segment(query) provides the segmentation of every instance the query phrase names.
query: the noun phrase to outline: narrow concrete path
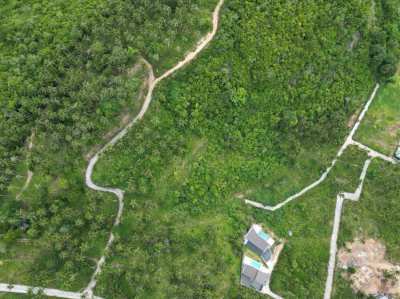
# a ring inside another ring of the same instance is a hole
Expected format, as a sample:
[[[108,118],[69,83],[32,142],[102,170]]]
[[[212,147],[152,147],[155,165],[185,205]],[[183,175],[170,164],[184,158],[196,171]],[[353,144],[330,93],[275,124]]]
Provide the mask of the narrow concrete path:
[[[27,170],[27,177],[25,182],[23,186],[16,196],[16,200],[20,200],[21,197],[24,192],[29,186],[31,182],[33,176],[33,172],[31,170]]]
[[[8,284],[0,283],[0,292],[10,293],[23,294],[29,294],[27,293],[31,292],[34,294],[41,293],[47,296],[55,297],[59,298],[78,299],[82,299],[83,294],[78,292],[74,292],[64,291],[56,289],[46,288],[35,287],[24,285],[12,285]],[[95,296],[93,299],[103,299],[103,298]]]
[[[373,158],[373,156],[365,161],[363,169],[361,173],[360,178],[359,185],[354,193],[342,192],[337,195],[337,199],[334,218],[333,229],[331,237],[330,248],[330,256],[328,264],[328,273],[326,282],[325,287],[324,295],[324,299],[330,299],[332,292],[334,277],[334,272],[336,263],[337,247],[337,241],[340,227],[342,211],[344,200],[349,199],[347,200],[358,201],[361,195],[367,171]]]
[[[325,286],[324,299],[329,299],[331,295],[334,275],[334,270],[336,262],[337,244],[338,233],[340,227],[341,215],[343,204],[344,198],[342,194],[339,194],[337,197],[335,212],[334,219],[333,229],[331,237],[330,246],[330,256],[328,264],[328,274]]]
[[[352,140],[351,144],[356,146],[362,150],[366,151],[370,157],[375,157],[381,159],[385,161],[393,164],[397,164],[398,162],[393,158],[378,152],[379,151],[374,150],[367,146],[359,142]]]
[[[357,120],[349,134],[346,139],[344,143],[339,150],[335,158],[319,179],[307,186],[303,189],[297,193],[289,197],[280,203],[274,206],[264,205],[261,203],[246,199],[245,198],[245,203],[254,207],[262,209],[269,211],[273,211],[277,210],[281,208],[295,199],[299,198],[306,193],[319,185],[324,181],[346,149],[351,145],[354,144],[353,138],[360,125],[366,114],[371,104],[375,97],[380,85],[377,83],[369,99],[365,105]],[[385,155],[377,155],[377,157],[381,158]]]
[[[114,222],[114,227],[118,226],[121,220],[124,206],[124,191],[117,188],[102,187],[95,184],[92,180],[92,176],[93,170],[101,154],[107,149],[113,146],[118,141],[125,136],[128,131],[135,123],[143,118],[148,109],[152,99],[153,92],[157,84],[177,71],[197,57],[197,56],[213,39],[217,31],[219,20],[219,12],[225,0],[220,0],[214,10],[212,16],[212,31],[199,41],[194,51],[188,53],[182,61],[178,62],[175,66],[168,70],[159,77],[155,78],[152,67],[146,60],[145,63],[149,69],[148,89],[146,97],[142,107],[138,115],[122,130],[101,149],[96,153],[90,161],[86,171],[85,180],[87,186],[93,190],[112,193],[116,195],[119,204],[117,216]],[[114,240],[114,234],[111,232],[102,256],[97,263],[95,271],[92,276],[90,281],[84,291],[85,297],[90,298],[93,296],[93,289],[95,288],[97,281],[97,277],[101,272],[102,267],[105,263],[106,255],[110,248]]]

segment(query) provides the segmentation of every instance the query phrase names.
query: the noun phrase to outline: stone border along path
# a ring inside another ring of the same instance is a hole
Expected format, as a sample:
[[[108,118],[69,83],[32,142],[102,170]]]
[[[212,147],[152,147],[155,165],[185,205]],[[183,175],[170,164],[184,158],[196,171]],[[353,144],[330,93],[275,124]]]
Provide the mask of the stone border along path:
[[[141,120],[147,111],[151,102],[154,88],[164,79],[170,76],[194,59],[213,39],[217,31],[219,22],[219,13],[225,0],[219,0],[212,14],[212,31],[206,34],[197,44],[194,50],[190,52],[179,62],[175,66],[168,70],[159,77],[155,78],[152,66],[145,60],[144,61],[149,70],[148,89],[146,97],[141,109],[137,116],[122,130],[104,146],[90,159],[85,176],[85,182],[88,187],[96,191],[112,193],[117,196],[119,206],[116,218],[113,225],[113,229],[120,224],[124,206],[123,197],[124,199],[124,191],[120,189],[97,186],[92,180],[92,175],[94,167],[101,155],[123,137],[125,136],[128,131],[137,121]],[[101,299],[101,297],[97,297],[93,295],[93,289],[96,287],[97,277],[101,272],[102,267],[105,262],[106,256],[114,240],[114,235],[111,230],[109,238],[102,255],[98,261],[94,272],[89,283],[83,292],[70,292],[54,289],[41,288],[22,285],[4,284],[0,284],[0,292],[27,294],[31,290],[34,292],[43,292],[44,295],[62,298],[78,299],[79,298],[90,298]]]

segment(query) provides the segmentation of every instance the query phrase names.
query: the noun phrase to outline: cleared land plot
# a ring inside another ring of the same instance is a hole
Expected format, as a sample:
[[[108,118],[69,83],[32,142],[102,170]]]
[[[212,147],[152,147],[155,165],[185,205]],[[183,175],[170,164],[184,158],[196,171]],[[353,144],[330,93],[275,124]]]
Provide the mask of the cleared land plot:
[[[378,240],[386,246],[387,252],[387,260],[397,265],[400,261],[400,246],[399,242],[400,228],[398,224],[400,221],[400,203],[399,199],[400,193],[400,186],[399,182],[400,170],[398,166],[391,165],[382,161],[376,160],[371,163],[365,182],[364,190],[359,202],[346,202],[343,212],[342,224],[338,244],[339,248],[344,246],[345,242],[350,242],[357,238],[362,239],[366,239],[370,238]],[[364,298],[360,295],[355,295],[350,287],[350,283],[344,280],[341,275],[343,271],[337,271],[336,276],[334,294],[333,298]]]
[[[392,155],[396,147],[400,141],[400,75],[398,75],[393,82],[382,87],[375,100],[372,104],[367,114],[356,135],[355,140],[359,141],[364,144],[387,155]]]

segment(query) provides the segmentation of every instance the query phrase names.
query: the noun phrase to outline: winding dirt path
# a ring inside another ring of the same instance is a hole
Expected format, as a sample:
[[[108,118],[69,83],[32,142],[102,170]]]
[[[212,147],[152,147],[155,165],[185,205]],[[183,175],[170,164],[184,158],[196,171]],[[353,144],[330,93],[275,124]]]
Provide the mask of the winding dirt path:
[[[23,186],[16,196],[16,200],[19,200],[21,197],[23,193],[29,186],[32,179],[34,173],[29,168],[27,171],[27,177],[25,182]],[[35,135],[35,133],[34,130],[29,138],[28,151],[28,158],[33,148],[33,142]]]
[[[212,14],[212,30],[203,37],[197,44],[194,50],[190,52],[179,62],[175,66],[163,73],[160,77],[156,78],[152,67],[144,58],[143,61],[149,71],[148,80],[148,87],[147,94],[141,109],[137,116],[107,143],[99,150],[98,150],[90,160],[85,175],[85,184],[91,189],[96,191],[112,193],[118,198],[118,211],[113,225],[113,229],[120,224],[124,206],[124,191],[118,188],[103,187],[95,184],[92,179],[93,170],[102,153],[111,147],[127,134],[129,129],[137,122],[142,119],[148,109],[152,99],[153,92],[157,84],[177,71],[196,58],[199,53],[213,40],[217,31],[219,22],[219,13],[225,0],[219,0]],[[71,292],[55,289],[51,289],[21,285],[0,283],[0,292],[26,294],[32,290],[35,292],[41,291],[44,295],[62,298],[69,298],[74,299],[82,298],[101,299],[101,297],[97,297],[92,294],[97,282],[97,277],[100,273],[105,262],[107,254],[115,238],[113,232],[111,231],[106,245],[103,251],[103,254],[98,261],[94,272],[89,283],[83,292]],[[30,182],[33,174],[28,174],[28,178],[24,186],[21,191],[21,193],[26,189]],[[30,148],[34,145],[30,142]]]
[[[212,31],[199,41],[194,51],[188,53],[182,61],[178,62],[175,66],[168,70],[159,77],[155,78],[152,66],[146,61],[144,61],[149,70],[148,89],[146,97],[142,107],[138,115],[122,130],[113,138],[90,159],[86,172],[85,179],[86,185],[90,188],[97,191],[113,193],[117,197],[119,205],[117,215],[114,222],[114,228],[120,224],[124,206],[124,191],[118,188],[101,187],[95,184],[92,179],[93,170],[101,154],[106,150],[114,145],[118,141],[125,136],[128,131],[135,123],[143,118],[148,109],[152,99],[153,92],[158,83],[170,76],[184,66],[197,57],[197,56],[213,39],[217,31],[219,20],[219,12],[225,0],[220,0],[214,10],[212,16]],[[89,283],[83,292],[84,296],[90,299],[93,295],[93,289],[95,288],[97,281],[97,277],[101,272],[102,267],[105,263],[106,255],[110,248],[114,240],[114,234],[111,232],[102,256],[97,263],[95,271],[93,274]]]

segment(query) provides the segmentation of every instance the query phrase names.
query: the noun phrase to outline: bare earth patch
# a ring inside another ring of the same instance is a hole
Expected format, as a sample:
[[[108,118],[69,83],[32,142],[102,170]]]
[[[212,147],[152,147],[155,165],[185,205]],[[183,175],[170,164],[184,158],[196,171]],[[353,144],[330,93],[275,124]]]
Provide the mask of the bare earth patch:
[[[360,109],[357,109],[357,110],[350,118],[347,124],[348,129],[349,128],[352,128],[355,124],[358,118],[360,111]]]
[[[388,128],[389,132],[389,135],[393,137],[396,137],[398,133],[400,130],[400,122],[398,123],[397,123],[393,125]]]
[[[385,245],[374,239],[368,239],[363,242],[358,239],[351,243],[346,243],[346,248],[339,249],[338,256],[338,266],[343,269],[352,270],[342,275],[351,281],[353,290],[368,295],[382,295],[382,294],[394,296],[397,299],[400,295],[400,266],[391,263],[385,259],[386,249]]]

